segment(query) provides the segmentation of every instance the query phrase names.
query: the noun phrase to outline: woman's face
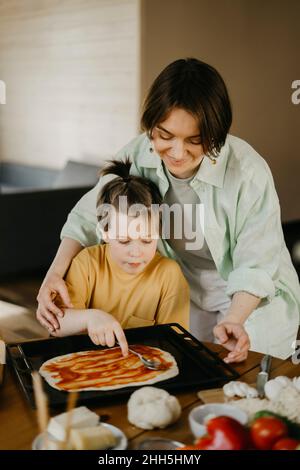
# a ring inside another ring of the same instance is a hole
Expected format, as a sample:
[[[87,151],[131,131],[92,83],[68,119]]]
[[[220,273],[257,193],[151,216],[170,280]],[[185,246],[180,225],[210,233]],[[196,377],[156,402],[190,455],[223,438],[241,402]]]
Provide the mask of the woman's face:
[[[174,108],[169,114],[166,119],[155,126],[152,133],[152,140],[155,150],[159,155],[171,174],[178,178],[187,178],[194,175],[197,171],[204,156],[197,119],[191,114],[180,108]]]

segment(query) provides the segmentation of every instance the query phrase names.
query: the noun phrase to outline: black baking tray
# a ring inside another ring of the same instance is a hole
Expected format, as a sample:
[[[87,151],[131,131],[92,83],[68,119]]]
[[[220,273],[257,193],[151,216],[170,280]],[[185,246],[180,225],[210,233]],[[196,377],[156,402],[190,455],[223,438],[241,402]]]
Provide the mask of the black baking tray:
[[[170,391],[179,391],[194,387],[201,389],[219,387],[230,380],[234,380],[240,376],[234,368],[222,361],[217,354],[209,349],[178,324],[172,323],[124,330],[129,344],[142,344],[160,348],[170,353],[175,357],[180,372],[176,377],[156,383],[154,386]],[[42,340],[11,344],[7,346],[8,356],[9,361],[15,371],[21,386],[30,404],[34,408],[34,400],[31,375],[33,370],[38,370],[43,363],[49,359],[57,356],[75,352],[106,348],[94,345],[88,335],[77,335],[61,338],[53,338]],[[100,404],[112,400],[124,398],[141,386],[132,386],[117,390],[80,392],[78,403],[84,404],[94,402]],[[53,388],[44,381],[44,389],[48,396],[50,406],[61,406],[66,404],[68,393]]]

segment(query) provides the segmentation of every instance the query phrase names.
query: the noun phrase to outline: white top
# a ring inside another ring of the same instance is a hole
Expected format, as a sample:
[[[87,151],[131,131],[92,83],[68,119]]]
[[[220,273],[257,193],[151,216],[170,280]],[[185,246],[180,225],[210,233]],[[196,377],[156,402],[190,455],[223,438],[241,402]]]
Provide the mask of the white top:
[[[205,238],[199,218],[201,200],[190,184],[195,176],[183,179],[177,178],[171,174],[165,166],[163,167],[169,183],[169,188],[164,198],[163,202],[170,206],[177,203],[182,209],[182,218],[177,213],[177,217],[170,217],[170,237],[167,241],[178,257],[178,261],[187,280],[190,286],[190,296],[195,305],[206,311],[213,312],[223,311],[227,307],[230,302],[230,298],[226,294],[227,282],[223,280],[218,272]],[[176,233],[182,236],[175,238]],[[189,243],[190,249],[185,248]],[[199,244],[203,245],[198,248]]]

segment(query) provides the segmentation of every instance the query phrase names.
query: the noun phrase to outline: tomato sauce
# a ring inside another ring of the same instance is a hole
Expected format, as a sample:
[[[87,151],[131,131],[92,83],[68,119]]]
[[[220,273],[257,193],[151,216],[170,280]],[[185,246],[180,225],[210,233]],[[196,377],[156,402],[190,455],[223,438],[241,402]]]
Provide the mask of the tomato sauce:
[[[149,346],[141,345],[135,345],[129,347],[146,358],[160,362],[162,367],[158,370],[151,370],[145,367],[138,356],[130,352],[127,357],[124,358],[119,347],[109,349],[88,351],[69,354],[58,359],[54,362],[43,366],[43,370],[51,375],[55,381],[55,385],[62,390],[67,391],[73,391],[85,388],[98,388],[109,386],[123,385],[146,381],[165,373],[174,364],[163,359],[163,352]]]

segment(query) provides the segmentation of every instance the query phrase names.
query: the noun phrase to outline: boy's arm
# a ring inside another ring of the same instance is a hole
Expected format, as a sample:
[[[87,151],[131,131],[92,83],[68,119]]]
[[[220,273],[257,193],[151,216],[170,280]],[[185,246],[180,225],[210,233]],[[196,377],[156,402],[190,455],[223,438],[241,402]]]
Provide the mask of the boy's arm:
[[[89,315],[92,313],[96,314],[97,310],[91,309],[65,309],[64,313],[64,317],[59,319],[60,328],[56,331],[51,334],[56,337],[62,337],[76,334],[85,332],[87,330],[88,326],[87,327]]]
[[[178,323],[186,329],[189,329],[190,292],[188,284],[184,277],[178,264],[172,261],[166,269],[162,294],[156,317],[156,323],[160,324],[167,323]]]
[[[81,333],[87,331],[94,344],[104,346],[113,347],[115,344],[115,337],[118,341],[124,356],[128,356],[128,344],[123,330],[119,322],[110,314],[98,309],[66,309],[64,317],[59,320],[60,324],[60,329],[52,333],[54,337],[61,337]]]

